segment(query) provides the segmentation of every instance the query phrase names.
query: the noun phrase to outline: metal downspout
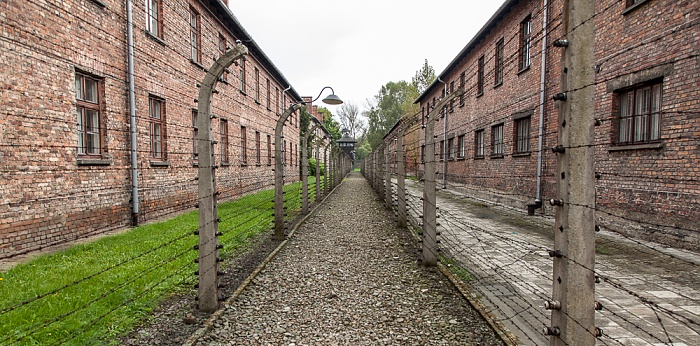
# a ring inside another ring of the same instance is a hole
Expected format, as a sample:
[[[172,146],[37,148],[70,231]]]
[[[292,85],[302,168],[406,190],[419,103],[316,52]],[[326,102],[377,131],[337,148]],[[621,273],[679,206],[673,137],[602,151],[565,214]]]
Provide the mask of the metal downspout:
[[[543,144],[544,122],[545,110],[544,112],[545,100],[546,63],[547,40],[548,0],[544,0],[543,9],[543,30],[541,62],[541,73],[539,115],[538,149],[537,179],[535,204],[536,204],[538,208],[542,206],[541,193],[543,162]]]
[[[128,67],[127,76],[129,84],[129,104],[131,145],[130,143],[131,155],[132,201],[132,225],[137,227],[139,212],[138,168],[137,151],[137,136],[135,104],[134,68],[134,54],[133,31],[133,22],[132,13],[133,5],[131,0],[127,0],[126,4],[127,8],[127,51]]]
[[[447,161],[447,136],[446,138],[447,132],[447,105],[443,110],[443,123],[444,127],[442,151],[443,165],[442,173],[443,177],[443,189],[446,189],[447,185],[446,181]],[[437,79],[439,82],[444,84],[443,97],[447,97],[447,84],[438,77]]]

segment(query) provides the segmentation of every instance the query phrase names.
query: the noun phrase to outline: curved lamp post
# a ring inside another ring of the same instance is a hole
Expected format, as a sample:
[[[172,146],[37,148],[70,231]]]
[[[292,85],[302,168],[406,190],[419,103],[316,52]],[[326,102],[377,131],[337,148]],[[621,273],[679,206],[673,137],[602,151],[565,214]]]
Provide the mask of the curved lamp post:
[[[284,137],[282,133],[285,122],[290,115],[300,109],[306,103],[302,101],[293,104],[281,114],[277,122],[275,130],[275,194],[274,198],[275,206],[275,214],[274,233],[273,238],[277,240],[283,240],[285,236],[284,227],[284,166],[281,154],[283,150],[282,146]],[[335,95],[334,90],[330,87],[326,85],[321,91],[317,97],[310,102],[318,100],[325,89],[331,89],[331,93],[321,101],[330,105],[338,105],[344,103],[339,97]]]

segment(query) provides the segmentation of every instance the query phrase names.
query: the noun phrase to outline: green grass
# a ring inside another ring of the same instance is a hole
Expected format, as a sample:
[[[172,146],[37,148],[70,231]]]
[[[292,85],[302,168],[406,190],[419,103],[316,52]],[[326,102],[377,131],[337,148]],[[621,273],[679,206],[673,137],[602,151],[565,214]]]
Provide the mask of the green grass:
[[[69,345],[118,344],[118,337],[127,333],[150,316],[153,309],[172,294],[191,290],[196,281],[194,260],[198,254],[193,248],[199,240],[194,232],[198,227],[198,212],[193,211],[166,221],[138,227],[123,234],[104,238],[88,244],[78,245],[59,252],[38,257],[27,263],[18,265],[0,276],[0,345],[12,344],[27,345]],[[273,190],[265,190],[218,206],[220,221],[218,230],[224,233],[218,240],[224,247],[219,256],[225,259],[249,244],[252,237],[270,230],[273,222]],[[285,185],[286,219],[293,219],[301,207],[301,182]],[[310,202],[315,199],[315,178],[309,178]]]
[[[450,258],[443,256],[439,256],[439,260],[448,267],[449,270],[463,281],[465,282],[469,282],[473,280],[472,276],[466,269],[462,267],[454,260]]]

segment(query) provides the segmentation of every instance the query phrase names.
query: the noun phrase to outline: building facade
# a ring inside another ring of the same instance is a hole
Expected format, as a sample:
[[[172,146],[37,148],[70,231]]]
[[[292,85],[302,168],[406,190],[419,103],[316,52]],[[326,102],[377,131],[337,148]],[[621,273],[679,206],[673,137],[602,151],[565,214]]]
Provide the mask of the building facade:
[[[197,110],[198,84],[216,59],[239,40],[249,49],[249,54],[228,68],[217,84],[212,103],[212,129],[215,139],[216,177],[221,200],[227,200],[271,185],[273,180],[274,128],[280,113],[291,103],[302,101],[300,96],[240,24],[223,1],[217,0],[155,0],[128,2],[124,0],[73,0],[54,2],[11,0],[1,4],[0,77],[2,87],[0,129],[0,173],[3,186],[0,201],[0,259],[193,209],[197,199]],[[287,181],[299,180],[299,114],[292,114],[285,126],[285,161],[288,166]],[[131,4],[133,36],[133,71],[129,69],[127,4]],[[129,76],[133,78],[134,105],[130,103]],[[130,128],[131,109],[135,115],[136,128]],[[135,165],[131,159],[131,149],[136,148],[137,158]],[[136,169],[138,180],[134,188],[131,171]],[[135,188],[139,202],[136,206],[132,197]],[[136,142],[131,141],[131,130],[136,131]]]
[[[623,234],[695,250],[700,249],[700,187],[698,180],[700,161],[700,142],[699,85],[700,61],[697,52],[700,5],[696,2],[609,0],[596,2],[595,27],[596,76],[595,123],[596,206],[600,226]],[[435,126],[438,175],[445,185],[454,185],[470,190],[475,196],[542,213],[551,212],[543,201],[554,197],[556,192],[556,156],[550,149],[557,145],[558,131],[557,101],[552,99],[560,90],[562,48],[552,44],[565,35],[562,29],[563,1],[507,1],[419,98],[423,124],[434,103],[443,96],[459,90],[466,90],[443,110]]]

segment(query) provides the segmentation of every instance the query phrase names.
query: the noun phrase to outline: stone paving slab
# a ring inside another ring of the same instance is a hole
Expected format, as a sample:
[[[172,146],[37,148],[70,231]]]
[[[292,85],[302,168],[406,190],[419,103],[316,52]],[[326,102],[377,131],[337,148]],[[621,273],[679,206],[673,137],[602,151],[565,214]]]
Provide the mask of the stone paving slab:
[[[528,217],[523,212],[471,199],[465,191],[442,190],[437,193],[437,200],[442,246],[444,250],[466,265],[476,279],[471,285],[482,297],[482,303],[525,345],[545,345],[550,343],[541,331],[542,327],[549,326],[550,313],[543,309],[544,301],[550,299],[552,288],[552,261],[546,250],[553,247],[553,220],[541,217]],[[631,241],[606,231],[597,234],[597,242],[601,252],[596,255],[596,273],[609,280],[596,285],[596,300],[603,302],[604,309],[596,314],[596,323],[606,334],[597,340],[599,345],[700,345],[700,255],[683,250],[664,248],[654,244]],[[412,201],[409,210],[416,221],[422,212],[415,210],[422,193],[422,185],[407,180],[407,191]]]

